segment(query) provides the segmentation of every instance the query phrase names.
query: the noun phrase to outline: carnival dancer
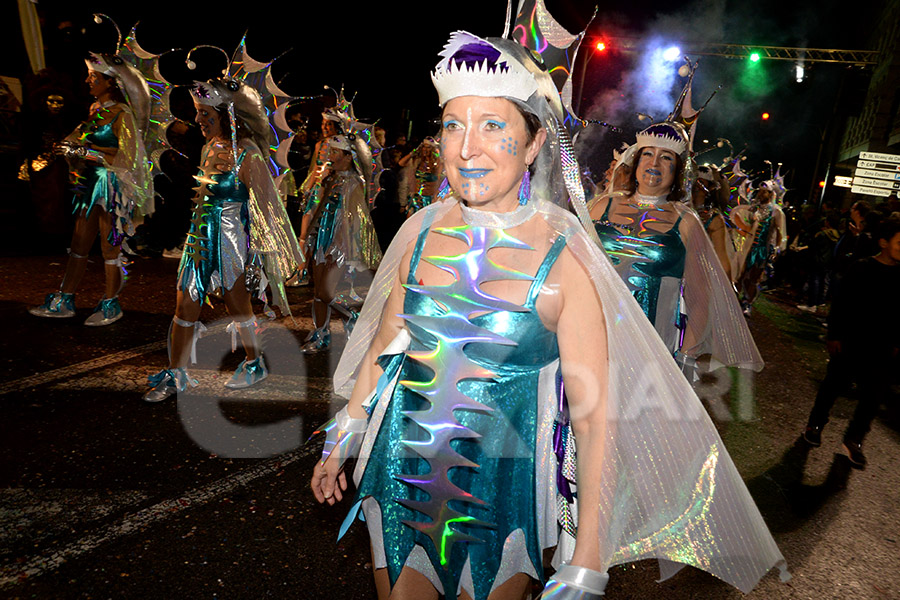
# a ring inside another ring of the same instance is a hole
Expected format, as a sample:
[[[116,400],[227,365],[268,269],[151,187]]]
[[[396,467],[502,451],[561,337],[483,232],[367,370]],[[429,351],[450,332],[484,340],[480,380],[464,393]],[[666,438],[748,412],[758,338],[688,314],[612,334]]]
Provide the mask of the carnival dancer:
[[[693,185],[691,194],[693,206],[705,230],[709,236],[716,254],[728,280],[731,281],[732,262],[735,252],[725,215],[728,215],[728,183],[717,167],[710,165],[703,165],[698,168],[698,176]]]
[[[680,123],[668,120],[650,126],[637,134],[637,142],[622,158],[620,163],[634,165],[625,194],[596,202],[591,211],[595,229],[606,252],[668,349],[692,380],[698,368],[713,369],[723,365],[761,370],[763,362],[741,313],[730,280],[726,275],[696,213],[685,204],[685,165],[688,158],[688,134]]]
[[[74,201],[75,224],[65,275],[58,291],[48,295],[42,305],[28,309],[30,313],[38,317],[67,318],[75,316],[74,296],[84,276],[90,250],[99,231],[101,252],[104,259],[106,284],[104,296],[84,324],[90,326],[105,326],[119,320],[123,314],[118,298],[125,282],[125,270],[121,248],[124,241],[134,233],[134,219],[153,213],[153,184],[143,138],[149,124],[150,96],[147,82],[134,67],[121,57],[121,33],[115,54],[91,54],[87,59],[89,92],[96,99],[90,109],[90,116],[59,145],[59,151],[66,157],[75,176]]]
[[[443,169],[441,161],[439,142],[429,135],[413,152],[400,159],[399,166],[404,169],[414,173],[414,177],[402,177],[403,180],[413,182],[414,187],[406,196],[406,213],[408,217],[433,202],[437,194]]]
[[[298,238],[303,246],[304,255],[306,259],[304,271],[306,275],[304,279],[310,277],[309,271],[311,248],[305,245],[308,239],[309,227],[313,214],[321,198],[320,188],[324,179],[327,166],[329,149],[328,141],[331,137],[343,133],[340,128],[340,119],[335,108],[329,108],[322,112],[321,133],[322,137],[317,141],[313,150],[310,163],[305,180],[301,184],[299,191],[302,197],[301,216],[301,224]]]
[[[186,388],[191,381],[186,369],[190,359],[196,360],[195,345],[203,327],[199,320],[203,303],[211,293],[221,289],[229,312],[235,320],[229,327],[234,341],[238,334],[247,355],[225,387],[244,388],[256,384],[267,376],[268,372],[257,338],[257,325],[251,305],[251,292],[256,291],[265,300],[267,284],[273,292],[273,301],[285,315],[290,313],[283,284],[304,262],[267,163],[270,131],[267,117],[259,93],[239,79],[227,76],[204,82],[195,82],[191,90],[196,112],[195,119],[207,141],[201,153],[200,173],[195,177],[199,185],[194,200],[193,215],[178,273],[175,315],[170,330],[168,367],[149,377],[151,389],[142,396],[146,402],[159,402]]]
[[[335,375],[335,392],[351,399],[325,427],[325,449],[310,482],[317,500],[334,505],[346,491],[345,459],[357,455],[357,495],[344,529],[362,509],[369,530],[379,598],[471,597],[476,600],[524,597],[533,579],[544,580],[542,550],[556,546],[556,573],[547,588],[558,598],[595,598],[603,592],[610,565],[653,557],[695,564],[748,591],[765,572],[783,560],[699,401],[583,223],[589,224],[570,138],[562,125],[563,105],[545,64],[515,41],[456,32],[445,47],[433,78],[443,110],[441,146],[449,188],[446,200],[422,209],[406,221],[387,251]],[[570,197],[584,222],[565,209]],[[658,409],[644,410],[637,405],[649,399]]]
[[[730,215],[738,233],[745,238],[740,251],[735,257],[734,281],[741,296],[741,304],[744,314],[750,316],[751,306],[759,294],[760,286],[770,261],[787,247],[786,222],[784,214],[778,203],[785,191],[780,176],[773,175],[773,177],[761,183],[754,194],[752,203],[737,206],[732,210]]]
[[[381,251],[369,212],[367,173],[371,174],[371,160],[365,158],[368,145],[361,135],[352,134],[353,140],[344,135],[332,136],[326,140],[327,159],[321,168],[321,183],[316,186],[316,195],[310,199],[314,208],[311,214],[307,247],[309,251],[314,289],[313,310],[313,328],[301,349],[305,353],[313,353],[325,350],[330,346],[330,322],[332,310],[338,310],[347,320],[347,329],[351,331],[357,315],[354,310],[335,298],[343,274],[351,277],[355,272],[374,271],[381,259]]]

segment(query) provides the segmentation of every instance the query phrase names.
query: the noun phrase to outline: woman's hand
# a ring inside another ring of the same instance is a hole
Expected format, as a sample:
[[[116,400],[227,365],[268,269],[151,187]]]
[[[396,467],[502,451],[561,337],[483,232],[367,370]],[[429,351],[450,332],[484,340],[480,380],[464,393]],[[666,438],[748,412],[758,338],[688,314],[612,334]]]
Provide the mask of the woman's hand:
[[[342,467],[337,466],[338,461],[336,454],[331,454],[324,463],[320,460],[316,462],[311,482],[311,488],[316,500],[320,503],[327,502],[330,506],[342,500],[343,497],[342,492],[347,490],[347,483],[345,474]]]

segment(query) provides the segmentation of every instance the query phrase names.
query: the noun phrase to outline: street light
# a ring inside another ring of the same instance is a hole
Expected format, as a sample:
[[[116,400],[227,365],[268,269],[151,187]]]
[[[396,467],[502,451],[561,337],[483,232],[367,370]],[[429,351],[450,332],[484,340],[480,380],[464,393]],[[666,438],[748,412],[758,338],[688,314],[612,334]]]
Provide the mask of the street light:
[[[581,75],[578,98],[577,101],[576,114],[580,114],[583,93],[587,69],[588,64],[595,53],[604,53],[607,49],[607,45],[604,40],[599,39],[594,46],[595,51],[588,54],[582,64],[582,68]]]

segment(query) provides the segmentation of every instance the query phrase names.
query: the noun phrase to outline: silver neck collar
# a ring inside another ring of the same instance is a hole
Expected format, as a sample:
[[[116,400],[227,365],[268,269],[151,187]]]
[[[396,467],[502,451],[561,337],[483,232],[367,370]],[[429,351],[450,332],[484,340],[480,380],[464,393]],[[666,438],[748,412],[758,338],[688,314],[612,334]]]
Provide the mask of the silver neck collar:
[[[510,212],[500,212],[486,211],[473,208],[467,206],[460,201],[459,204],[464,222],[469,225],[497,229],[507,229],[515,227],[528,221],[537,211],[537,201],[533,199],[527,203]]]

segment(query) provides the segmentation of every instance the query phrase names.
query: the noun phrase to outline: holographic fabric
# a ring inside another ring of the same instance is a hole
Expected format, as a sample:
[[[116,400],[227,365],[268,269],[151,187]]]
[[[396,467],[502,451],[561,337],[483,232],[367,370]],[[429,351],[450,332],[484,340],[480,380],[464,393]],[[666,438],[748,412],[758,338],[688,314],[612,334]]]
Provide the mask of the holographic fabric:
[[[754,267],[764,267],[768,261],[773,251],[779,250],[783,251],[787,247],[786,221],[783,211],[774,202],[769,202],[763,205],[741,205],[734,207],[729,215],[733,221],[739,221],[751,229],[746,237],[733,234],[738,251],[733,258],[732,271],[734,281],[738,281],[744,273]],[[780,245],[776,245],[780,236]]]
[[[322,183],[322,200],[315,208],[310,226],[309,244],[312,249],[313,262],[323,263],[330,257],[339,267],[346,266],[350,269],[359,271],[376,269],[381,259],[382,255],[364,194],[364,179],[351,170],[333,173]]]
[[[373,498],[379,506],[381,525],[376,532],[366,510],[371,534],[385,550],[388,571],[394,583],[403,568],[424,551],[436,588],[457,591],[465,571],[476,600],[487,598],[501,569],[506,576],[522,571],[541,577],[542,569],[536,485],[536,452],[539,423],[538,389],[543,368],[554,368],[559,355],[555,334],[545,328],[535,310],[535,301],[547,275],[565,245],[565,236],[558,237],[533,277],[498,265],[486,256],[489,249],[503,247],[528,252],[531,248],[496,228],[467,226],[433,229],[433,233],[464,241],[470,249],[459,256],[427,256],[422,259],[454,275],[456,282],[445,286],[417,285],[415,273],[429,229],[422,230],[411,261],[403,314],[412,340],[403,360],[393,362],[395,373],[386,372],[385,379],[398,379],[359,485],[357,499]],[[531,280],[523,306],[483,293],[480,283],[501,280]]]
[[[128,157],[143,156],[143,145],[139,140],[139,132],[135,132],[133,117],[126,104],[104,106],[96,105],[90,117],[68,136],[67,140],[99,148],[110,148],[118,150],[110,165],[105,159],[99,163],[91,161],[80,161],[72,165],[75,176],[73,203],[73,213],[78,214],[85,210],[85,216],[90,216],[91,211],[98,206],[108,214],[112,222],[109,241],[114,246],[120,245],[125,238],[134,233],[133,218],[135,213],[144,214],[148,206],[152,207],[152,183],[149,188],[137,189],[133,182],[140,180],[140,168],[150,169],[147,165],[138,165],[138,169],[130,169],[129,165],[136,164]]]
[[[635,225],[627,227],[628,233],[621,233],[622,226],[609,221],[610,201],[602,217],[594,222],[595,229],[604,249],[618,272],[649,319],[673,353],[682,347],[677,341],[682,328],[678,326],[680,290],[680,282],[684,275],[686,250],[679,229],[681,218],[667,231],[660,233],[647,226],[658,220],[662,209],[655,207],[640,211],[632,218]],[[662,285],[667,280],[677,281],[678,285]],[[662,290],[664,297],[659,298]]]
[[[249,191],[246,186],[237,176],[234,168],[220,173],[219,148],[214,144],[208,144],[204,149],[204,157],[200,173],[196,178],[200,185],[194,198],[193,213],[179,269],[178,290],[187,290],[194,301],[203,303],[209,293],[221,287],[230,290],[245,270],[249,255]],[[238,158],[238,166],[243,162],[247,152],[242,152]]]
[[[291,314],[282,283],[291,276],[303,261],[298,244],[279,196],[273,179],[258,147],[247,138],[239,141],[240,176],[230,163],[231,150],[229,142],[212,142],[204,147],[200,172],[195,178],[199,185],[196,189],[192,220],[179,270],[178,289],[188,290],[193,300],[202,302],[209,293],[221,287],[230,290],[252,260],[260,265],[259,297],[266,303],[266,287],[272,290],[272,301],[284,315]]]
[[[573,214],[538,197],[522,208],[532,212],[527,224],[535,236],[520,240],[536,248],[564,234],[566,250],[590,278],[604,311],[609,360],[608,384],[597,391],[604,394],[607,426],[600,476],[578,487],[597,486],[600,496],[600,523],[597,532],[603,569],[635,560],[660,559],[663,578],[669,577],[684,563],[700,568],[748,593],[771,568],[779,567],[783,581],[789,578],[784,560],[701,402],[607,257]],[[361,365],[381,322],[390,292],[423,228],[438,227],[461,209],[453,196],[427,207],[406,220],[386,253],[335,373],[334,388],[338,395],[349,397]],[[559,468],[552,437],[559,410],[558,362],[544,368],[536,390],[539,410],[536,426],[536,518],[539,535],[543,547],[556,546],[553,566],[571,560],[575,536],[556,525],[563,516],[557,506]],[[381,359],[388,393],[375,404],[354,478],[374,477],[390,459],[374,451],[394,426],[397,441],[411,430],[429,438],[417,425],[404,425],[404,410],[421,411],[429,402],[394,382],[398,378],[413,381],[431,379],[431,372],[394,347]],[[371,535],[376,568],[388,567],[383,554],[396,552],[391,540],[414,534],[429,545],[430,538],[393,519],[382,518],[383,507],[408,511],[410,523],[424,521],[422,514],[392,501],[424,492],[385,475],[384,503],[369,497],[361,500],[370,531],[384,533],[384,539]],[[684,210],[682,226],[695,227],[701,235],[684,241],[687,251],[686,277],[710,274],[715,255],[697,217]],[[517,530],[507,538],[495,584],[521,571],[540,578],[531,563],[525,530]],[[413,542],[413,549],[399,548],[407,566],[426,574],[439,590],[444,588],[434,566],[441,561]],[[450,503],[453,509],[474,509],[471,516],[496,524],[497,518],[483,515],[493,495],[458,485],[486,505],[469,502]],[[745,346],[739,336],[724,347],[713,341],[711,348],[729,357]],[[462,588],[474,596],[476,578],[465,564],[460,579]],[[706,306],[713,317],[726,300],[700,295],[695,301]],[[491,529],[452,525],[448,527],[483,539]],[[454,543],[454,552],[467,550],[470,556],[482,543]],[[428,462],[410,449],[401,458],[419,465]],[[400,330],[400,347],[407,348],[413,325]],[[405,465],[390,466],[399,475],[420,474]],[[493,331],[509,338],[532,341],[532,334],[511,335]],[[579,498],[575,494],[571,517],[577,521]],[[470,440],[462,440],[455,445],[465,451]],[[516,505],[505,519],[518,518]],[[365,483],[380,490],[382,481]],[[523,353],[522,343],[509,351]],[[478,344],[503,349],[502,344]],[[708,245],[709,262],[702,249]]]

